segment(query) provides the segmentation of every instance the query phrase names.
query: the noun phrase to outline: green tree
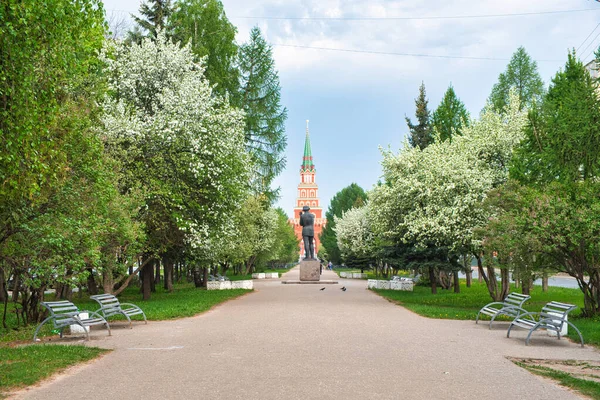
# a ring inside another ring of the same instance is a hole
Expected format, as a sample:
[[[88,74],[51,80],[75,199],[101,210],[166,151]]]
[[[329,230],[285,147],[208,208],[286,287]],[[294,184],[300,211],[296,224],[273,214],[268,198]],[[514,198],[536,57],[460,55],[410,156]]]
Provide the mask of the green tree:
[[[192,51],[197,58],[206,57],[204,64],[206,69],[205,76],[211,84],[215,84],[214,93],[221,95],[229,94],[232,104],[239,106],[239,72],[235,65],[238,51],[238,47],[235,41],[236,28],[227,18],[222,2],[218,0],[181,0],[176,3],[170,22],[175,40],[183,44],[190,43]]]
[[[280,208],[274,209],[277,214],[277,226],[274,234],[276,240],[269,262],[273,267],[282,266],[291,262],[297,261],[300,248],[299,245],[299,241],[294,231],[293,227],[288,221],[288,217],[284,210]]]
[[[168,21],[173,11],[173,7],[170,0],[149,0],[149,4],[144,0],[140,5],[139,12],[142,17],[132,16],[136,24],[132,31],[128,32],[127,42],[140,43],[146,35],[156,39],[158,31],[164,30],[168,28]]]
[[[330,261],[338,265],[341,261],[341,253],[339,248],[335,229],[336,223],[335,218],[341,218],[344,213],[352,208],[361,207],[367,199],[364,189],[355,183],[352,184],[338,192],[332,199],[326,213],[327,222],[320,235],[320,240],[322,245],[326,250]]]
[[[125,193],[140,188],[144,201],[139,217],[145,224],[151,245],[146,250],[147,258],[162,256],[176,245],[186,245],[195,258],[204,262],[198,267],[206,270],[219,254],[210,247],[219,241],[233,221],[234,213],[247,196],[250,162],[244,143],[242,112],[230,106],[227,100],[213,94],[209,83],[204,78],[202,66],[195,63],[189,44],[182,48],[168,40],[162,32],[155,40],[146,39],[139,45],[126,46],[118,43],[107,58],[110,94],[103,103],[104,113],[102,120],[107,149],[121,164],[120,188]],[[147,276],[149,267],[143,269],[144,297],[149,297]]]
[[[65,0],[47,0],[36,2],[25,2],[17,0],[7,0],[0,3],[0,293],[0,300],[4,295],[4,278],[5,242],[25,229],[25,223],[34,219],[49,208],[53,193],[69,176],[69,162],[65,145],[96,110],[95,104],[96,96],[103,91],[97,84],[96,75],[99,66],[97,54],[101,49],[106,28],[102,3],[97,0],[84,0],[77,2]]]
[[[431,116],[427,106],[428,102],[424,83],[422,83],[419,88],[419,95],[415,100],[416,110],[415,115],[417,119],[417,125],[414,125],[408,117],[405,117],[409,130],[409,135],[408,139],[411,146],[423,149],[433,142],[432,128],[430,120]]]
[[[239,67],[241,74],[241,100],[242,108],[246,113],[245,124],[245,135],[246,143],[250,153],[253,158],[256,169],[252,184],[253,189],[256,194],[264,194],[271,202],[276,198],[278,191],[270,188],[272,181],[285,168],[285,158],[283,154],[286,146],[285,123],[287,116],[287,110],[281,106],[279,80],[272,54],[272,49],[262,36],[259,28],[255,27],[251,30],[249,42],[241,45],[239,55]]]
[[[540,104],[544,91],[544,85],[537,68],[537,64],[529,55],[523,47],[519,47],[512,57],[507,67],[506,71],[500,74],[497,82],[493,87],[489,99],[490,102],[495,111],[500,112],[506,107],[510,89],[515,88],[519,97],[521,108],[532,109],[534,104]]]
[[[431,123],[433,127],[438,134],[441,141],[450,140],[451,142],[453,135],[461,135],[463,128],[469,125],[469,114],[466,109],[464,104],[456,95],[452,85],[450,85],[447,90],[441,102],[432,115]]]
[[[0,4],[0,233],[0,244],[12,234],[22,215],[21,211],[44,202],[53,186],[65,177],[67,158],[62,145],[77,125],[76,121],[88,119],[87,101],[97,87],[89,81],[98,68],[97,54],[102,47],[105,32],[104,13],[101,1],[90,0],[74,3],[68,0],[48,0],[36,3],[8,0]]]
[[[529,122],[525,130],[525,138],[517,152],[511,171],[513,177],[524,183],[542,185],[554,181],[566,183],[595,179],[600,175],[600,102],[597,93],[597,85],[574,53],[570,53],[564,69],[556,74],[539,110],[532,110],[529,115]]]

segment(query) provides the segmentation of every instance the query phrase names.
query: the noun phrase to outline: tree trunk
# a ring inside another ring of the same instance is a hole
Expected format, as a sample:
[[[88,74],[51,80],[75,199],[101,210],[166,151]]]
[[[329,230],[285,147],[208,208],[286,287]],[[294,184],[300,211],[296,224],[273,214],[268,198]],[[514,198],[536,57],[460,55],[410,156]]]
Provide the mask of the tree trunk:
[[[497,281],[494,267],[486,267],[487,271],[487,275],[485,272],[482,264],[482,260],[481,255],[476,255],[480,280],[483,279],[485,282],[489,293],[491,297],[494,301],[499,301],[498,297],[497,286]]]
[[[469,288],[471,287],[472,281],[472,270],[470,267],[466,272],[466,287]]]
[[[459,275],[459,271],[457,270],[453,272],[454,286],[454,293],[460,293],[460,288]]]
[[[163,257],[164,275],[164,289],[168,291],[168,292],[172,292],[173,290],[173,270],[174,268],[173,261],[167,257]]]
[[[437,294],[437,281],[434,267],[429,267],[429,277],[431,286],[431,290],[432,294]]]
[[[161,262],[158,260],[157,259],[155,266],[156,268],[154,282],[155,285],[160,285],[161,275],[161,270],[160,265],[161,267]]]
[[[91,267],[88,267],[88,271],[89,273],[87,278],[87,282],[88,294],[91,295],[97,295],[98,293],[98,286],[97,286],[93,270]]]
[[[143,300],[150,300],[151,296],[153,280],[153,275],[154,267],[152,262],[148,262],[142,269],[142,290]]]
[[[504,299],[508,294],[510,290],[510,278],[509,271],[507,268],[503,268],[502,270],[501,268],[501,292],[498,296],[500,300]]]
[[[194,267],[193,270],[193,280],[196,288],[198,288],[202,287],[202,279],[201,272],[199,267]]]
[[[13,285],[12,300],[14,302],[18,302],[20,283],[20,274],[18,274],[15,270],[13,281]]]
[[[5,275],[4,268],[0,266],[0,302],[4,303],[7,299],[8,295],[6,288]]]
[[[548,291],[548,274],[545,270],[543,273],[542,280],[542,290],[544,293]]]
[[[103,290],[105,294],[113,294],[114,286],[114,281],[113,276],[112,269],[107,267],[103,269],[102,276],[102,282]],[[143,275],[143,271],[142,269],[142,273]]]

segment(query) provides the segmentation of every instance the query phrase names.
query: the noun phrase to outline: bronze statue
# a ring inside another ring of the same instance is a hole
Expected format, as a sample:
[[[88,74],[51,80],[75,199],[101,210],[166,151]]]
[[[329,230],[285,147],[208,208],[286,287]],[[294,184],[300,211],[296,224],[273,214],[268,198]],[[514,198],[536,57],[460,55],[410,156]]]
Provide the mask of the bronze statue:
[[[304,244],[305,254],[305,260],[315,260],[314,247],[314,215],[308,211],[310,210],[309,206],[304,206],[303,209],[304,212],[300,211],[300,224],[303,228],[302,229],[302,235]]]

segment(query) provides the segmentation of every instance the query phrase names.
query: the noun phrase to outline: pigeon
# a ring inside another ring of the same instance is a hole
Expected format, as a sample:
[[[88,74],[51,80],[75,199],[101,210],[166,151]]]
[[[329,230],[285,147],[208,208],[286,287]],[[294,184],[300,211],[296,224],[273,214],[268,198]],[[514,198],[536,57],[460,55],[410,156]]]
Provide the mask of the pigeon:
[[[325,290],[325,287],[324,287],[320,289],[321,291]]]
[[[347,290],[346,287],[342,287],[341,289],[342,291],[346,291]]]

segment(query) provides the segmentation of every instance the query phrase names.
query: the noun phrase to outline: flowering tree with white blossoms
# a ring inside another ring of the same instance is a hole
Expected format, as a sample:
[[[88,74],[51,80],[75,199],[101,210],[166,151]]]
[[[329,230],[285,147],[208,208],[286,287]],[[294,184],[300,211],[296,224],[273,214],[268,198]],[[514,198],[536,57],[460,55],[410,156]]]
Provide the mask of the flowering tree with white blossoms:
[[[356,264],[363,270],[368,260],[373,258],[373,252],[374,236],[371,227],[371,221],[369,217],[370,209],[368,204],[361,207],[351,209],[347,211],[340,217],[334,216],[335,224],[335,230],[338,246],[341,252],[343,260],[349,265]]]
[[[166,39],[160,32],[155,40],[146,39],[139,45],[128,46],[118,43],[105,51],[105,59],[109,93],[104,102],[103,129],[107,149],[121,164],[120,190],[127,191],[140,187],[146,202],[139,216],[153,230],[149,231],[150,241],[145,253],[161,256],[172,246],[189,246],[202,259],[211,258],[206,245],[221,239],[220,235],[232,222],[232,215],[246,197],[249,175],[249,158],[245,149],[243,113],[229,105],[228,101],[212,94],[210,85],[204,77],[204,67],[196,62],[188,45],[182,48]]]
[[[375,188],[370,195],[374,230],[384,238],[414,245],[418,248],[447,247],[450,252],[463,252],[468,249],[479,258],[479,243],[473,234],[476,228],[484,225],[490,216],[481,205],[490,190],[506,181],[508,177],[508,169],[513,149],[522,138],[522,129],[526,121],[526,114],[519,110],[518,99],[513,92],[505,113],[499,115],[488,106],[482,113],[480,119],[464,130],[462,136],[458,136],[450,143],[437,141],[422,150],[407,145],[397,156],[388,151],[384,152],[383,166],[385,183]],[[491,273],[485,274],[480,263],[480,272],[485,278],[492,297],[497,297],[495,275]]]

